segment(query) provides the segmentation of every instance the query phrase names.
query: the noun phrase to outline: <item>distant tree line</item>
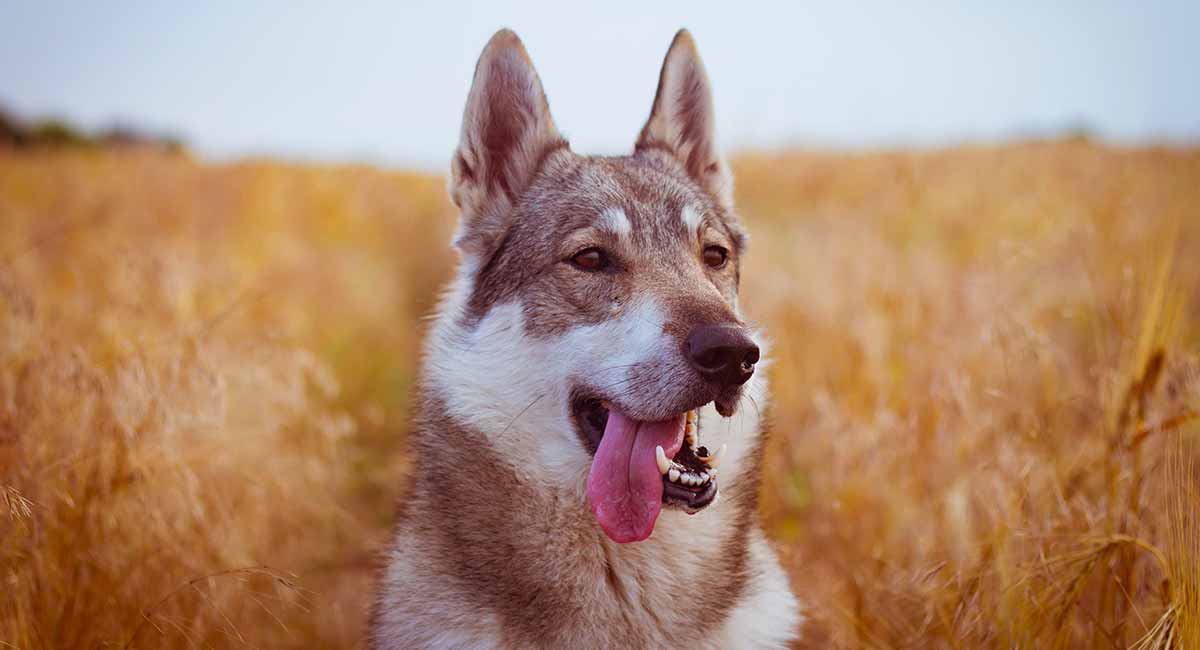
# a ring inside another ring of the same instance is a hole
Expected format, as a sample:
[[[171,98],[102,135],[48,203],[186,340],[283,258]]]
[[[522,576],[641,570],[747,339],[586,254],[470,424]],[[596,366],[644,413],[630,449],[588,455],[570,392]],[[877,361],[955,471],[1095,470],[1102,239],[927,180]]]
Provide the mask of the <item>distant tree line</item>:
[[[100,147],[141,147],[158,149],[177,154],[186,150],[183,141],[175,137],[151,134],[120,126],[93,133],[89,133],[60,119],[42,119],[25,122],[0,108],[0,148],[77,148]]]

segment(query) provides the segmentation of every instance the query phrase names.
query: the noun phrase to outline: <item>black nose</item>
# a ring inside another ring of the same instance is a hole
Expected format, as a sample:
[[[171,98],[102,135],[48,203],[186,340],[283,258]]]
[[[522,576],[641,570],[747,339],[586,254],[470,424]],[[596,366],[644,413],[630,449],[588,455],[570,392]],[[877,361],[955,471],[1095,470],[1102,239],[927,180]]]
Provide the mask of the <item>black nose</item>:
[[[695,327],[689,334],[685,343],[685,353],[692,366],[702,374],[708,381],[729,386],[744,384],[752,375],[760,354],[759,349],[749,337],[744,329],[735,325],[713,325],[707,324]]]

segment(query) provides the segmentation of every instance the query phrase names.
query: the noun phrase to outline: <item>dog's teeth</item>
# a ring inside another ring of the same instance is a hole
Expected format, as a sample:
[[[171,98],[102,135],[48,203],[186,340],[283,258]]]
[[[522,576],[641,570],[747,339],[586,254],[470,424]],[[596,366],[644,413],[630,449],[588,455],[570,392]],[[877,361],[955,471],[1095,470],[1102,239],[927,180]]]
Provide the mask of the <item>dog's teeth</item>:
[[[670,468],[671,463],[666,456],[662,446],[656,446],[656,457],[657,465],[660,471],[660,474],[667,474]]]
[[[718,467],[720,463],[720,459],[727,449],[727,445],[723,444],[719,450],[706,457],[700,457],[700,460],[710,467],[714,469]]]
[[[708,482],[710,478],[709,472],[702,472],[699,476],[701,485]]]
[[[680,473],[678,469],[671,467],[668,474],[669,481],[674,482],[679,482],[680,477]]]

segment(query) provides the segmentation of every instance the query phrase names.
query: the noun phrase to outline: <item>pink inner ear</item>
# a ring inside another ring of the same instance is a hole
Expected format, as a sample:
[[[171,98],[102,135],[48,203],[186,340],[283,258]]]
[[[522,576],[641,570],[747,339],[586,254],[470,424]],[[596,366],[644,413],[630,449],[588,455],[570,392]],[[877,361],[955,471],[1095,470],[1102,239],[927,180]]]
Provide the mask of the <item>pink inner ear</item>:
[[[483,178],[479,181],[511,198],[524,187],[516,187],[532,170],[523,169],[531,166],[529,151],[530,145],[537,146],[537,134],[544,130],[550,118],[537,76],[525,58],[510,51],[499,54],[487,63],[488,71],[483,93],[484,113],[473,127],[478,137],[476,153],[482,163]]]
[[[519,38],[509,30],[500,30],[488,43],[478,62],[465,113],[458,155],[464,161],[467,173],[462,180],[484,183],[487,189],[499,190],[510,197],[524,189],[546,149],[562,141],[553,122],[540,80]]]
[[[665,148],[681,163],[689,176],[700,184],[727,208],[732,208],[731,183],[716,143],[711,89],[708,77],[691,35],[682,29],[676,36],[662,66],[658,87],[650,117],[640,134],[635,151],[653,148]]]
[[[555,126],[538,76],[520,39],[510,30],[501,30],[492,37],[479,58],[464,113],[461,137],[453,162],[450,193],[463,214],[458,239],[464,252],[487,253],[494,234],[506,231],[506,206],[527,189],[548,151],[565,145]]]

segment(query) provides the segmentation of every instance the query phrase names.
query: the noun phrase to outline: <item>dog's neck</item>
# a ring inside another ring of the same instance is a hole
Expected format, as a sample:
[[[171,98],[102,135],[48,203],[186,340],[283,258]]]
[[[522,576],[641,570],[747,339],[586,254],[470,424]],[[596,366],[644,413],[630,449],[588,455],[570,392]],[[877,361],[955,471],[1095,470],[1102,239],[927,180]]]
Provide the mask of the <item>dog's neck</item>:
[[[720,501],[694,517],[677,510],[664,510],[650,539],[625,546],[607,539],[591,515],[581,488],[561,486],[523,471],[498,455],[484,434],[455,420],[438,397],[426,397],[419,408],[419,429],[414,432],[415,480],[401,524],[423,532],[443,569],[463,585],[464,596],[499,617],[524,642],[549,642],[575,628],[601,628],[608,622],[622,629],[657,628],[665,638],[686,638],[724,619],[730,605],[746,589],[748,538],[755,517],[757,485],[751,480],[722,488]],[[627,640],[641,646],[646,638]],[[742,475],[756,477],[757,470]]]
[[[469,603],[500,618],[513,646],[571,646],[570,634],[589,629],[589,638],[610,638],[612,645],[651,647],[682,639],[703,639],[708,627],[720,624],[745,590],[749,576],[749,539],[756,522],[758,468],[761,456],[756,407],[765,399],[765,384],[759,375],[746,386],[753,407],[731,420],[721,420],[710,406],[714,434],[728,442],[717,501],[693,517],[675,509],[664,509],[649,540],[621,545],[606,538],[589,509],[585,487],[590,460],[565,413],[566,394],[545,372],[556,360],[554,351],[524,335],[521,305],[501,305],[479,320],[467,319],[470,285],[470,268],[461,269],[429,338],[413,437],[415,483],[404,505],[399,526],[423,537],[440,574],[452,577]],[[644,634],[636,639],[613,635]]]

